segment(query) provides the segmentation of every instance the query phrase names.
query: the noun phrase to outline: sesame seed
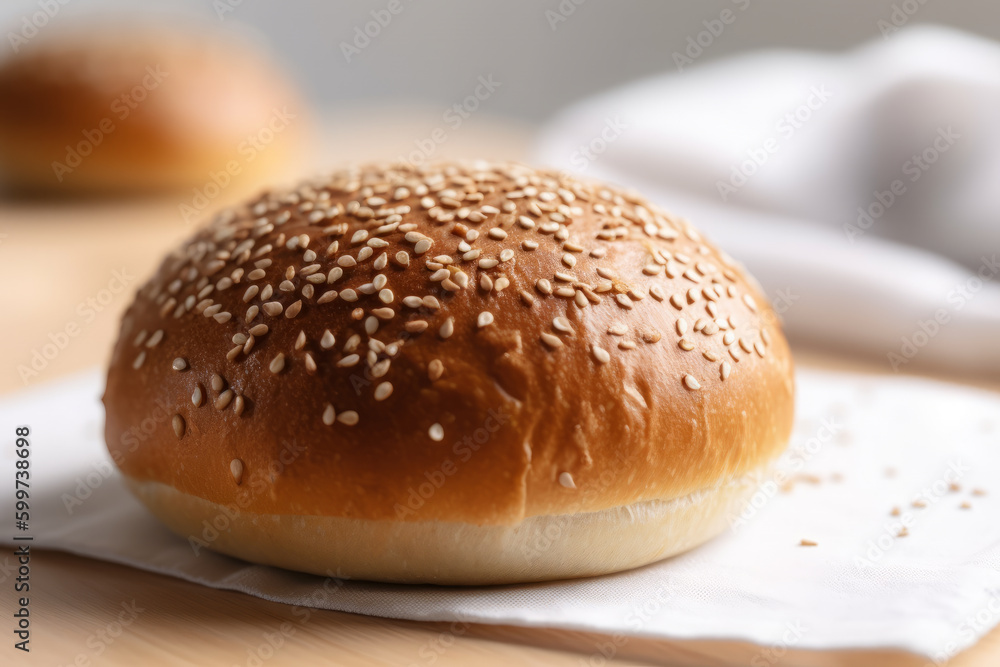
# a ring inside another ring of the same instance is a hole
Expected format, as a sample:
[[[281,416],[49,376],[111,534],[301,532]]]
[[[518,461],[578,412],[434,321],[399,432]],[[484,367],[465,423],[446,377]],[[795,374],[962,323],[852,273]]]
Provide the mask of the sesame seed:
[[[162,329],[155,331],[146,342],[146,348],[152,348],[159,344],[162,340],[164,336],[164,333]]]
[[[479,260],[478,264],[481,269],[486,269],[486,270],[494,268],[500,263],[497,259],[484,259]]]
[[[551,284],[548,280],[543,278],[536,281],[535,285],[536,289],[544,294],[548,295],[552,294],[552,288]]]
[[[700,383],[692,375],[688,374],[683,377],[683,383],[685,387],[691,390],[697,390],[701,388]]]
[[[263,303],[261,307],[266,314],[273,317],[281,314],[283,310],[283,307],[281,303],[276,301],[270,301],[272,302]]]
[[[221,393],[214,403],[214,407],[219,410],[223,410],[228,406],[232,399],[234,395],[232,389],[227,389]]]
[[[428,376],[431,381],[435,381],[443,375],[444,369],[443,363],[438,359],[433,359],[428,365]]]
[[[408,253],[404,251],[401,251],[396,254],[394,258],[397,264],[405,267],[409,265],[409,257]]]
[[[173,370],[178,371],[184,371],[188,365],[185,359],[178,357],[173,360],[172,365]]]
[[[294,350],[301,350],[307,342],[307,338],[305,332],[301,329],[298,335],[294,344]]]
[[[203,392],[200,384],[198,384],[193,391],[191,398],[192,404],[196,407],[200,407],[202,403],[203,399]]]
[[[678,345],[681,349],[686,351],[690,351],[694,349],[694,344],[689,340],[683,337],[678,343]]]
[[[610,362],[610,354],[604,349],[596,345],[592,345],[592,352],[594,357],[598,362],[602,364]]]
[[[521,289],[523,290],[519,290],[519,294],[522,300],[526,305],[531,306],[535,303],[535,297],[525,290]]]
[[[333,301],[338,296],[338,292],[335,290],[328,290],[317,300],[317,304],[324,304]]]
[[[337,362],[337,366],[342,367],[351,367],[357,364],[360,360],[360,356],[357,354],[351,354],[346,356]]]
[[[329,426],[333,424],[336,418],[336,413],[331,403],[326,403],[322,416],[322,420],[325,425]]]
[[[573,333],[573,328],[570,322],[567,318],[559,316],[553,319],[553,328],[558,331],[565,333]]]
[[[576,257],[569,253],[564,253],[562,256],[562,262],[567,266],[571,268],[575,267],[576,263]]]
[[[498,227],[495,227],[490,230],[488,235],[493,239],[502,240],[507,238],[507,233],[502,229]]]
[[[502,292],[505,288],[509,286],[510,282],[505,276],[501,276],[497,278],[494,284],[494,289],[498,292]]]
[[[722,362],[720,369],[720,374],[722,381],[728,378],[731,372],[731,365],[727,362]]]
[[[240,459],[236,458],[230,462],[230,471],[233,478],[237,485],[241,485],[244,469],[244,464]]]
[[[302,300],[297,300],[286,309],[285,313],[285,317],[289,319],[293,318],[297,316],[301,310],[302,306]]]
[[[350,302],[355,302],[359,299],[356,291],[352,289],[346,289],[340,292],[340,298],[345,301]]]
[[[564,487],[570,489],[575,489],[576,487],[574,480],[571,474],[567,472],[561,472],[558,477],[559,484]]]
[[[306,368],[310,373],[316,371],[317,367],[314,359],[311,354],[312,353],[307,352],[304,356],[304,363]]]
[[[185,422],[181,415],[175,414],[172,418],[172,426],[176,436],[178,439],[182,438],[185,432]]]
[[[493,323],[494,321],[494,317],[492,313],[488,311],[483,311],[478,315],[477,320],[477,324],[478,328],[483,328]]]
[[[374,393],[374,397],[376,401],[381,401],[386,399],[392,394],[393,388],[392,384],[389,382],[383,382],[376,386]]]
[[[282,353],[278,353],[272,360],[269,365],[269,369],[271,373],[276,374],[280,373],[284,369],[285,363],[285,355]]]
[[[757,306],[756,302],[752,296],[748,294],[743,294],[743,301],[749,309],[753,312],[757,312]]]
[[[355,411],[346,411],[337,415],[336,420],[341,423],[348,426],[356,425],[359,421],[359,414]]]
[[[430,426],[428,431],[429,437],[434,441],[439,442],[444,439],[444,429],[440,423],[435,423]]]
[[[546,344],[549,348],[554,349],[562,347],[563,345],[562,341],[554,335],[549,333],[542,333],[540,337],[541,341]]]
[[[132,365],[133,369],[138,369],[142,366],[144,362],[146,357],[146,351],[141,351],[138,356],[134,360]]]
[[[266,274],[264,270],[260,269],[255,269],[247,274],[248,280],[259,280],[265,277]]]
[[[454,318],[449,316],[439,329],[439,334],[442,338],[446,339],[450,337],[454,332]]]
[[[336,341],[334,336],[329,329],[325,329],[320,340],[320,346],[324,349],[329,349],[334,346]]]
[[[387,307],[381,307],[383,308],[378,308],[371,311],[373,315],[382,320],[389,320],[393,318],[396,312],[391,308]]]
[[[432,241],[429,239],[423,238],[416,243],[414,247],[414,254],[421,255],[425,253],[430,249],[432,245]]]

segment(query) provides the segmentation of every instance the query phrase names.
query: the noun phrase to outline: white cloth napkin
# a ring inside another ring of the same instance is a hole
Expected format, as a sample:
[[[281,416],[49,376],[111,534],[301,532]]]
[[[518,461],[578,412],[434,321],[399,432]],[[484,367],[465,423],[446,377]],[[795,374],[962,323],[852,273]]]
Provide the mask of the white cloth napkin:
[[[1000,373],[1000,93],[1000,45],[942,28],[903,29],[849,53],[765,52],[672,72],[585,100],[555,118],[541,134],[536,158],[543,163],[634,187],[670,210],[685,216],[750,269],[763,285],[785,320],[791,338],[877,354],[889,368],[908,368],[920,362],[969,371]]]
[[[794,482],[789,490],[778,476],[767,483],[743,517],[733,517],[731,532],[685,555],[629,572],[590,579],[518,586],[471,588],[390,585],[322,578],[254,565],[202,550],[198,557],[185,540],[169,533],[126,491],[103,446],[102,376],[96,371],[0,400],[0,426],[12,441],[15,425],[31,426],[31,525],[34,547],[64,550],[282,602],[388,617],[554,627],[660,638],[741,640],[769,647],[804,649],[892,648],[941,659],[973,643],[1000,621],[1000,494],[995,471],[1000,470],[1000,395],[923,380],[804,371],[798,375],[798,415],[792,446],[778,468]],[[2,468],[13,479],[13,446],[5,446]],[[12,483],[4,483],[0,507],[12,507]],[[910,535],[897,537],[904,520]],[[755,664],[771,664],[767,653]]]

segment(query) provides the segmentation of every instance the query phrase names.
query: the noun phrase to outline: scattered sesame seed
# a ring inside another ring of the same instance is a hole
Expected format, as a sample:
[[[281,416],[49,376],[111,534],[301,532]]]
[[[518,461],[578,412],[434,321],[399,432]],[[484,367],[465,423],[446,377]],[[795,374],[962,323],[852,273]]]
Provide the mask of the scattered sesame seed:
[[[559,316],[553,319],[553,328],[558,331],[565,333],[573,333],[573,328],[570,322],[567,318]]]
[[[349,410],[341,413],[337,415],[336,420],[341,423],[348,426],[356,425],[359,421],[359,416],[357,412]]]
[[[610,354],[604,349],[596,345],[592,345],[592,352],[594,357],[598,362],[602,364],[610,362]]]
[[[563,346],[562,342],[559,338],[552,334],[548,333],[542,333],[540,337],[541,341],[551,349],[557,349]]]
[[[196,407],[200,407],[203,401],[203,393],[201,385],[197,384],[194,389],[191,398],[192,404]]]
[[[430,426],[428,431],[429,437],[434,441],[439,442],[444,439],[444,429],[440,423],[435,423]]]
[[[809,547],[813,547],[818,545],[817,542],[805,539],[800,540],[800,546]]]
[[[374,397],[376,401],[382,401],[389,397],[392,393],[393,387],[390,382],[383,382],[376,386],[374,393]]]
[[[225,409],[229,404],[233,398],[234,394],[231,389],[227,389],[221,393],[214,403],[214,407],[219,410]]]
[[[688,389],[693,390],[697,390],[701,388],[700,382],[690,374],[686,374],[683,379],[683,383]]]
[[[185,422],[182,416],[178,414],[174,414],[172,418],[172,426],[176,436],[178,439],[182,438],[185,432]]]
[[[439,329],[439,334],[442,338],[446,339],[450,337],[454,332],[454,318],[449,316]]]
[[[444,369],[443,363],[438,359],[433,359],[428,365],[428,376],[431,381],[435,381],[443,375]]]
[[[575,489],[576,487],[574,480],[571,474],[567,472],[563,472],[559,474],[558,479],[560,485],[568,489]]]
[[[336,413],[332,404],[328,403],[325,406],[322,416],[322,420],[325,425],[329,426],[333,424],[336,418]]]
[[[237,485],[241,485],[244,469],[244,464],[240,459],[236,458],[230,462],[230,471],[233,478]]]
[[[186,360],[180,357],[173,359],[172,366],[173,370],[178,371],[183,371],[187,369],[188,365]]]

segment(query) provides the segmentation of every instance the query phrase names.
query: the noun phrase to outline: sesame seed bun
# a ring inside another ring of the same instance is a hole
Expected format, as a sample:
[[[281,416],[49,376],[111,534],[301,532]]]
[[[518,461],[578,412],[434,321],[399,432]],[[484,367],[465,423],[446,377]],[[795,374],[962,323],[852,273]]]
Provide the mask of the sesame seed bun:
[[[84,27],[51,28],[0,62],[0,184],[12,190],[73,193],[174,190],[213,183],[225,190],[231,183],[250,182],[277,171],[294,152],[302,106],[288,79],[271,64],[265,52],[249,40],[187,24],[99,23]]]
[[[635,194],[520,165],[477,163],[352,168],[289,190],[267,192],[244,206],[226,210],[169,255],[129,308],[113,355],[105,396],[108,449],[139,499],[197,550],[209,548],[253,561],[316,573],[387,581],[486,584],[593,575],[639,566],[694,547],[722,531],[763,472],[786,447],[793,416],[792,361],[776,318],[746,272],[689,226]]]

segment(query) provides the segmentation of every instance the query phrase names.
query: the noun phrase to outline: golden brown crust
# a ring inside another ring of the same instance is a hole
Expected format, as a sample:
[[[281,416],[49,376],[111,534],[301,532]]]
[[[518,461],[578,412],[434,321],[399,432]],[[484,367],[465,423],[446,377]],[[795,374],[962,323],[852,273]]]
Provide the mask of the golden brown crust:
[[[300,102],[287,80],[250,41],[211,33],[191,25],[97,25],[88,30],[54,30],[28,43],[0,65],[0,165],[6,185],[29,190],[94,191],[155,190],[204,185],[234,161],[240,169],[234,181],[265,173],[289,158],[301,118]],[[291,118],[260,151],[246,141],[283,123],[274,117]]]
[[[421,168],[372,166],[341,173],[285,192],[266,193],[242,208],[225,211],[167,258],[127,311],[111,364],[105,398],[108,446],[123,472],[138,481],[156,481],[220,505],[237,504],[249,513],[510,525],[527,517],[599,511],[650,500],[670,500],[741,477],[775,458],[787,444],[793,413],[792,363],[787,345],[769,305],[740,269],[688,225],[633,194],[516,164],[446,164]]]

